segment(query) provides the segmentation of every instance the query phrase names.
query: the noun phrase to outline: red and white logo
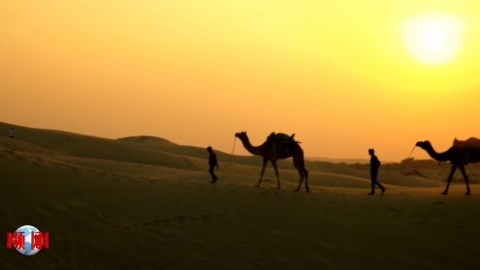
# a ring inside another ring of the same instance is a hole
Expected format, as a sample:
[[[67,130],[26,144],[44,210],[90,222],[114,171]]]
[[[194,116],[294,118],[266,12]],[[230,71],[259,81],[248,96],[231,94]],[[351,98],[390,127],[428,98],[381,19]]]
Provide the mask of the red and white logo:
[[[7,234],[7,248],[12,248],[16,249],[19,253],[26,256],[30,256],[34,255],[43,248],[48,249],[49,247],[49,232],[42,232],[33,226],[29,225],[25,225],[20,227],[13,233],[9,232]]]

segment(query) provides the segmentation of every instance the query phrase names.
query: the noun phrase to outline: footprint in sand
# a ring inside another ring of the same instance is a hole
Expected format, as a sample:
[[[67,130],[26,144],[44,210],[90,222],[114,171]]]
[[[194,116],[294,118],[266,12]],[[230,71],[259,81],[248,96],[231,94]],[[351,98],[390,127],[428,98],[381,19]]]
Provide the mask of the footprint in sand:
[[[216,216],[224,216],[229,213],[228,209],[227,211],[221,212],[216,214]]]
[[[425,225],[426,223],[426,221],[422,220],[417,220],[415,223],[415,225],[420,225],[418,226],[422,225]]]
[[[393,207],[387,207],[385,211],[384,212],[388,213],[392,213],[394,217],[398,217],[398,216],[402,215],[403,212]]]
[[[426,220],[424,221],[431,219],[427,216],[425,215],[420,217],[421,220]]]
[[[81,174],[82,173],[81,169],[73,167],[70,167],[70,171],[71,170],[73,174]]]
[[[436,225],[444,225],[448,224],[448,220],[443,218],[439,219],[436,223]]]
[[[185,221],[187,218],[187,216],[185,215],[179,215],[175,218],[179,221]]]
[[[453,226],[457,228],[463,229],[467,227],[467,223],[466,222],[458,221],[457,221],[455,225]]]
[[[130,230],[131,228],[136,226],[137,225],[133,225],[130,227],[113,227],[110,229],[105,231],[108,232],[114,232],[121,231]]]
[[[259,195],[266,195],[269,193],[265,191],[263,191],[259,193],[261,194]]]
[[[212,216],[208,214],[205,214],[201,216],[201,220],[206,221],[207,220]]]
[[[414,224],[418,225],[422,225],[426,224],[429,220],[429,217],[425,216],[422,216],[414,222],[416,223]]]
[[[104,178],[106,176],[106,172],[102,172],[100,173],[99,173],[95,176],[98,178]]]
[[[414,218],[419,216],[422,214],[419,212],[413,212],[411,215],[411,217],[415,217]]]
[[[162,223],[167,223],[171,220],[170,219],[169,217],[166,217],[152,221],[148,221],[143,223],[144,226],[151,225],[155,223],[155,224]]]
[[[436,201],[431,204],[435,205],[444,205],[445,204],[444,201]]]

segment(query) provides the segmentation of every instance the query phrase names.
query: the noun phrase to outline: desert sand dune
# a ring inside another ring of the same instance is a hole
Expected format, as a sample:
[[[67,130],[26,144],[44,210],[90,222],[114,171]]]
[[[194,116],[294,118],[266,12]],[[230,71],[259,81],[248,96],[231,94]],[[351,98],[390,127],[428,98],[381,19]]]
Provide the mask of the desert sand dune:
[[[58,152],[42,147],[26,141],[18,140],[13,140],[4,136],[6,137],[0,137],[0,149],[8,151],[19,151],[32,153],[36,153],[54,155],[59,154]]]
[[[477,269],[479,261],[475,251],[480,240],[480,219],[477,214],[480,197],[479,185],[472,185],[472,196],[465,196],[463,183],[452,185],[449,196],[442,196],[443,183],[422,178],[408,177],[382,170],[378,178],[388,189],[384,196],[365,196],[369,191],[368,173],[329,163],[309,163],[311,192],[292,192],[298,183],[298,175],[287,159],[281,170],[282,190],[277,190],[273,169],[268,166],[263,187],[253,188],[259,177],[261,160],[257,157],[237,157],[242,163],[235,163],[218,172],[219,182],[213,186],[206,171],[206,151],[199,147],[186,148],[159,138],[146,138],[143,143],[133,139],[111,140],[56,131],[30,129],[14,126],[19,137],[13,140],[0,135],[0,195],[0,226],[4,232],[10,232],[27,223],[50,233],[50,247],[27,259],[2,245],[0,249],[0,269],[386,269]],[[0,127],[9,129],[10,125],[0,123]],[[140,143],[154,144],[143,148]]]

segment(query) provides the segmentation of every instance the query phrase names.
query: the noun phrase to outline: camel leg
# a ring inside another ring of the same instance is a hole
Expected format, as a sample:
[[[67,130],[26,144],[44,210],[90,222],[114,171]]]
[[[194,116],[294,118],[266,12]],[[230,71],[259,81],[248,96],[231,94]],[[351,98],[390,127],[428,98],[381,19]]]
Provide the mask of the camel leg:
[[[459,166],[459,168],[463,176],[465,183],[466,183],[467,191],[465,194],[466,195],[470,195],[470,189],[469,184],[468,177],[465,171],[465,168],[463,166]]]
[[[303,174],[302,169],[297,169],[300,176],[299,184],[297,188],[293,191],[299,191],[300,188],[302,184],[304,177],[304,172]]]
[[[272,165],[274,169],[277,180],[277,188],[280,189],[281,187],[280,182],[278,169],[276,163],[276,161],[272,160],[271,160]]]
[[[305,177],[305,187],[307,192],[309,192],[308,179],[308,172],[304,167],[303,170]]]
[[[262,180],[264,173],[266,165],[268,160],[266,159],[264,159],[263,162],[261,173],[261,175],[259,181],[257,185],[255,185],[255,187],[259,187],[262,181]]]
[[[443,191],[442,195],[447,195],[450,183],[451,183],[455,170],[456,172],[457,167],[456,165],[452,165],[451,171],[448,178],[446,188],[444,192]]]

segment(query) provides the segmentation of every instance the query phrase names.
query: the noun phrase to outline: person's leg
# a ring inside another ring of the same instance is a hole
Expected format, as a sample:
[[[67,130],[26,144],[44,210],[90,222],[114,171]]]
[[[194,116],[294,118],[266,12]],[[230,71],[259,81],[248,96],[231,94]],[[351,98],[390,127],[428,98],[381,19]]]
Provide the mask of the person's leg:
[[[378,182],[378,171],[375,175],[375,182],[382,191],[382,195],[385,191],[385,187],[383,187],[383,185]]]
[[[375,180],[375,181],[378,186],[379,186],[382,191],[382,195],[385,191],[385,187],[384,189],[383,185],[381,185],[378,181],[377,176]]]
[[[372,175],[372,193],[374,193],[375,184],[379,186],[382,191],[382,195],[385,191],[385,189],[378,181],[378,172],[374,172]]]
[[[369,195],[373,195],[375,192],[375,188],[377,173],[375,172],[371,172],[371,193],[370,191]]]
[[[217,179],[217,177],[214,173],[214,168],[215,168],[214,166],[210,166],[209,172],[212,178],[212,182],[215,183]]]

